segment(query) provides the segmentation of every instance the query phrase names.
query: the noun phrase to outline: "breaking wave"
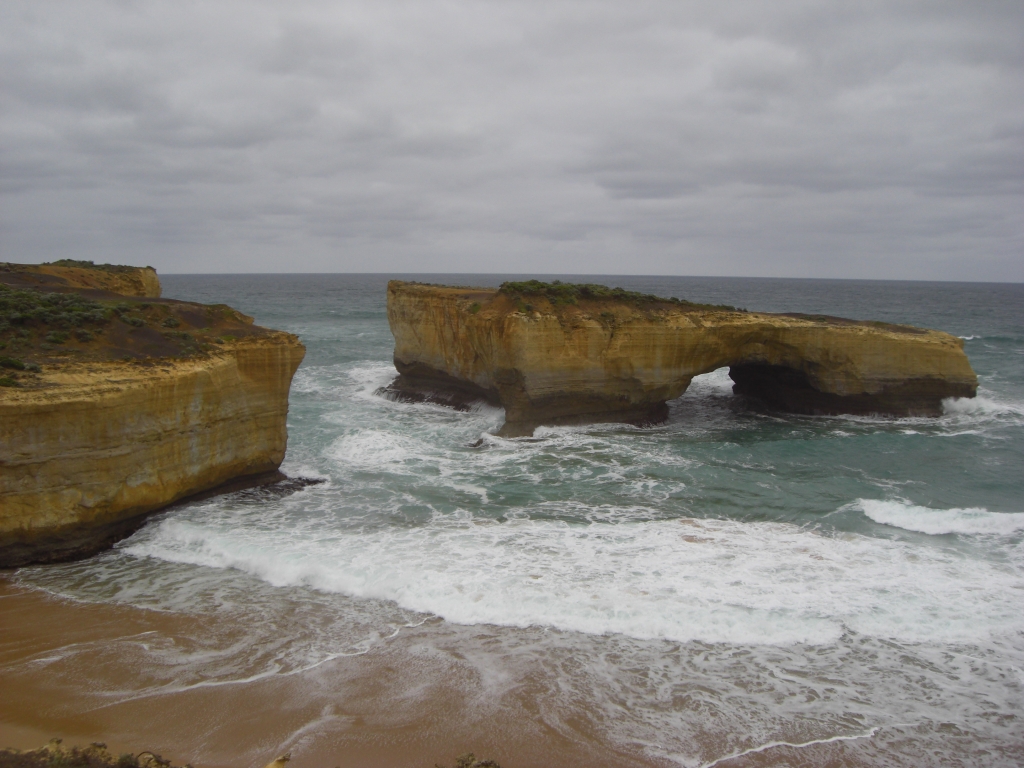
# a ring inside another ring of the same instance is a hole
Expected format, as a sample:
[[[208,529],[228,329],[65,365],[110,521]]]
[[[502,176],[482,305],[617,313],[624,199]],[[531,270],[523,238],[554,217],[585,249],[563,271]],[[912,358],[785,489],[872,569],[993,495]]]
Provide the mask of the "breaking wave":
[[[1024,513],[1010,512],[992,512],[983,508],[968,508],[934,509],[898,501],[859,499],[856,504],[866,516],[878,523],[917,532],[933,535],[955,534],[968,535],[1010,535],[1024,530]]]

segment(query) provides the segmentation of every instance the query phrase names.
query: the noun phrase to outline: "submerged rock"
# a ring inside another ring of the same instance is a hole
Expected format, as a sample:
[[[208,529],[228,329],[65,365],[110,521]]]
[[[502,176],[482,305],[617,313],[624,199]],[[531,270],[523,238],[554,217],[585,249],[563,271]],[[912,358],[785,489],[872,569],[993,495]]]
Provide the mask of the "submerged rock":
[[[400,375],[388,391],[435,402],[454,397],[461,405],[475,399],[505,407],[504,436],[529,435],[536,426],[608,422],[655,423],[667,417],[666,402],[683,394],[693,377],[728,365],[736,393],[757,397],[776,409],[811,414],[939,415],[944,397],[974,397],[978,383],[958,338],[942,332],[885,323],[853,321],[835,317],[754,313],[729,307],[702,305],[594,286],[530,283],[505,284],[501,289],[451,287],[392,281],[388,287],[388,318],[395,341],[394,362]]]
[[[136,529],[146,515],[179,500],[213,490],[233,490],[283,480],[278,468],[284,457],[287,439],[286,420],[291,379],[306,351],[295,335],[254,326],[252,319],[224,305],[209,306],[150,297],[127,298],[104,289],[73,290],[66,283],[30,285],[31,269],[20,264],[16,270],[0,270],[0,342],[10,383],[0,388],[0,567],[74,559],[102,549]],[[159,294],[159,285],[146,290]]]

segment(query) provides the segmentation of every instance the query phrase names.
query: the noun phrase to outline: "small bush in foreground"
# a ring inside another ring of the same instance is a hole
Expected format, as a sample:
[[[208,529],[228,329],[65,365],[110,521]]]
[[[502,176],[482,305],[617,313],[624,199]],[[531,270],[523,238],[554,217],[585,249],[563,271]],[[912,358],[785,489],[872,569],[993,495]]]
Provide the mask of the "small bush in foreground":
[[[466,753],[457,758],[453,768],[501,768],[494,760],[476,760],[474,753]],[[435,768],[444,768],[446,767],[435,763]]]
[[[171,762],[149,751],[141,752],[137,755],[125,753],[115,757],[107,749],[106,744],[97,742],[85,747],[63,747],[61,739],[53,739],[47,746],[37,750],[22,751],[6,749],[0,751],[0,768],[171,768]]]

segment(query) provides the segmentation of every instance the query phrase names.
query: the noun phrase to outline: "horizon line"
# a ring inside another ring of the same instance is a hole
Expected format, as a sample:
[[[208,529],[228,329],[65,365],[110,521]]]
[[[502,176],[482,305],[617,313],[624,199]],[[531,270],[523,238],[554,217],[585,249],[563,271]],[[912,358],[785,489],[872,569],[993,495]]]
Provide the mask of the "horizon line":
[[[819,281],[875,282],[960,283],[984,285],[1024,285],[1024,280],[983,280],[928,278],[869,278],[847,277],[805,277],[783,276],[741,275],[718,275],[633,273],[509,272],[479,272],[437,271],[429,272],[407,271],[362,272],[350,271],[323,272],[317,271],[285,272],[164,272],[157,270],[158,274],[164,276],[267,276],[317,275],[384,276],[395,275],[437,276],[456,275],[502,276],[530,276],[559,278],[566,277],[680,278],[756,280],[796,280]]]

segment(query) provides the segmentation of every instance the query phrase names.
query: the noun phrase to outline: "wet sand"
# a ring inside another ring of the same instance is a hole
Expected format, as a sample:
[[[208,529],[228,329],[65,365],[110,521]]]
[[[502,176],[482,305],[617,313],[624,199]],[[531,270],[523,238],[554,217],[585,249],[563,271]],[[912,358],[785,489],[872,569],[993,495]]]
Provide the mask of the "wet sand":
[[[235,653],[246,644],[243,627],[233,649],[203,642],[214,633],[217,618],[59,599],[0,577],[0,747],[35,748],[58,736],[69,745],[105,741],[113,753],[151,750],[179,764],[190,763],[197,768],[259,768],[281,753],[291,751],[294,767],[430,768],[436,764],[451,765],[456,756],[469,750],[506,768],[625,768],[679,765],[677,761],[646,757],[643,744],[612,744],[586,700],[575,700],[569,707],[545,705],[545,695],[561,684],[542,669],[514,675],[496,669],[490,682],[464,660],[494,643],[494,634],[431,620],[361,654],[336,658],[297,672],[216,681],[190,680],[173,662],[160,669],[160,647],[187,648],[190,655]],[[964,757],[985,755],[974,750],[972,734],[931,728],[883,728],[867,735],[799,746],[769,745],[738,757],[709,730],[700,752],[717,758],[717,768],[752,768],[756,766],[863,766],[928,765],[929,743],[958,741]],[[147,651],[140,656],[125,652],[133,646]],[[151,668],[139,667],[138,658],[150,659]]]
[[[454,757],[467,751],[496,760],[503,766],[651,766],[647,761],[567,738],[523,712],[521,718],[480,712],[456,690],[437,684],[436,675],[426,676],[419,700],[409,700],[407,680],[398,685],[394,678],[411,673],[394,667],[386,652],[334,660],[302,673],[235,684],[154,693],[138,670],[112,662],[100,652],[110,642],[132,637],[142,644],[158,635],[179,641],[202,634],[204,622],[193,617],[116,606],[83,604],[54,598],[0,579],[0,675],[4,694],[0,699],[0,746],[34,749],[57,735],[69,743],[107,742],[112,752],[151,750],[178,763],[191,763],[198,768],[263,765],[282,752],[292,751],[294,768],[309,766],[429,766],[454,763]],[[392,680],[403,693],[402,701],[388,699]]]

